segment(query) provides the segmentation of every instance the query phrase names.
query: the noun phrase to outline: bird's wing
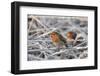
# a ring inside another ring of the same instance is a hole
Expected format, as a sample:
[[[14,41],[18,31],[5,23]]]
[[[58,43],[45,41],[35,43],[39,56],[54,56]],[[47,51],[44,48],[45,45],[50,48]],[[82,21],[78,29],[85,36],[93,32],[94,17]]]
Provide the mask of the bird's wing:
[[[67,42],[65,38],[60,34],[58,34],[61,41],[63,42],[66,47],[67,47]]]

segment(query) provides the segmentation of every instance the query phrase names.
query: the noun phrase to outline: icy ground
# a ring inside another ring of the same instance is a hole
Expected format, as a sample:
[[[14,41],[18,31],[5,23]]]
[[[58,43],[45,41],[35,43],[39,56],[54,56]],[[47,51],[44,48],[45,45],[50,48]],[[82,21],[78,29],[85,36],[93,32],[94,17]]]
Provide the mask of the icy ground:
[[[88,18],[86,17],[68,17],[52,16],[42,16],[32,15],[28,15],[28,31],[27,44],[28,52],[27,50],[28,56],[28,61],[37,60],[52,60],[56,59],[54,60],[61,59],[83,59],[88,57],[88,45],[87,47],[88,41]],[[55,31],[59,33],[65,38],[66,38],[66,33],[70,31],[72,31],[78,34],[77,35],[77,36],[75,40],[74,39],[74,43],[75,45],[67,47],[67,48],[58,49],[58,48],[53,45],[55,44],[53,44],[49,34],[53,32]]]

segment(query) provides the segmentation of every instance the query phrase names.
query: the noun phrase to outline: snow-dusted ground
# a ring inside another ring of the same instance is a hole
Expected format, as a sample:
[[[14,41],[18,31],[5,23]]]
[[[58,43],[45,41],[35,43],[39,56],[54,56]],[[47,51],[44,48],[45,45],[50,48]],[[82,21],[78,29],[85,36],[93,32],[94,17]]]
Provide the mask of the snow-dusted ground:
[[[44,16],[32,15],[28,15],[28,35],[27,39],[28,45],[27,43],[28,52],[27,50],[28,56],[28,61],[37,60],[52,60],[57,59],[55,60],[60,59],[80,59],[87,58],[88,56],[88,45],[87,47],[88,41],[88,18],[86,17],[74,17],[70,16],[70,17],[65,16],[67,17],[57,16]],[[69,46],[65,48],[59,49],[58,48],[54,46],[50,37],[50,33],[54,32],[55,31],[59,33],[65,38],[66,38],[66,33],[70,31],[72,31],[78,34],[77,35],[77,36],[75,40],[74,39],[74,44],[73,46]]]

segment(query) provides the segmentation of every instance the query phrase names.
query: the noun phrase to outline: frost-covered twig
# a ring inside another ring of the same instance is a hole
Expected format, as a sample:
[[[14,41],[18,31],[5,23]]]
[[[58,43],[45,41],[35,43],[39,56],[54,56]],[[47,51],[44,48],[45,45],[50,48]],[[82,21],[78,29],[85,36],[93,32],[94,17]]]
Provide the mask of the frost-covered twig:
[[[39,29],[30,30],[29,33],[32,32],[37,32],[44,31],[44,29],[38,28]]]
[[[31,55],[29,53],[28,57],[29,55],[29,59],[34,60],[32,59],[37,60],[42,60],[44,59],[33,55]]]
[[[79,34],[78,33],[74,41],[73,45],[75,45],[78,39],[81,35]]]
[[[50,28],[47,28],[45,24],[44,24],[39,20],[35,17],[33,16],[32,18],[35,20],[42,26],[47,30]]]
[[[88,41],[85,41],[81,43],[73,47],[77,47],[82,45]]]
[[[47,31],[43,34],[36,37],[37,38],[39,38],[47,35],[57,30],[56,29],[56,28],[51,29],[53,30],[49,30]]]
[[[72,48],[79,49],[84,49],[89,48],[87,46],[85,47],[74,47]]]
[[[67,50],[61,50],[61,51],[54,53],[49,56],[51,56],[63,53],[69,51]]]

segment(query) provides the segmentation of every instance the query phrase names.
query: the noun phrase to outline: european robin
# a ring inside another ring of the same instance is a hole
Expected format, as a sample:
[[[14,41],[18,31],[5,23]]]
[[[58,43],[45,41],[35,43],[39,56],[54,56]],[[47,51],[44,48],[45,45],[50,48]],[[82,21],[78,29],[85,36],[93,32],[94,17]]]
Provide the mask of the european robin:
[[[77,35],[75,32],[69,31],[71,32],[67,32],[66,36],[67,34],[67,42],[68,46],[73,46],[73,43]]]
[[[56,32],[52,32],[51,34],[50,32],[50,37],[54,45],[59,48],[66,48],[66,39],[60,34]]]

